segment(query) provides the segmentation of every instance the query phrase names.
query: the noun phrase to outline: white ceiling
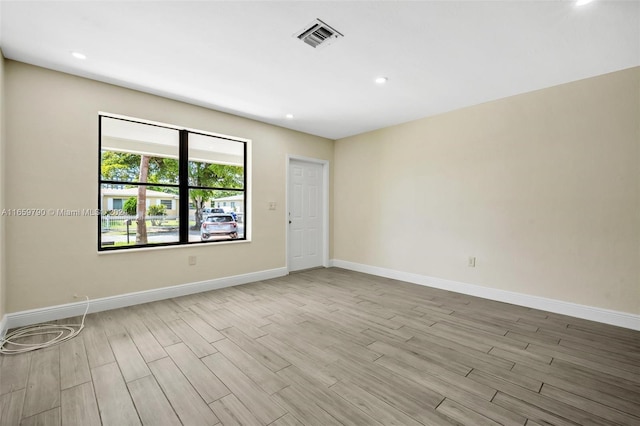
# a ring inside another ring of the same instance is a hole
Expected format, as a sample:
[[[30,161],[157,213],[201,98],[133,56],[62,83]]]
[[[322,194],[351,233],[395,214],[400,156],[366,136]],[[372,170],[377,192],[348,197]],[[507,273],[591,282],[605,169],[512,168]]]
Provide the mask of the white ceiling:
[[[640,65],[640,1],[597,1],[577,8],[573,1],[255,1],[121,1],[0,1],[0,47],[7,58],[144,91],[333,139],[348,136],[504,97]],[[317,17],[344,34],[343,38],[324,48],[314,49],[292,36]],[[385,75],[389,80],[385,86],[375,85],[373,78]],[[88,58],[81,61],[69,55],[73,51],[83,52]],[[285,119],[287,113],[294,114],[294,120]]]

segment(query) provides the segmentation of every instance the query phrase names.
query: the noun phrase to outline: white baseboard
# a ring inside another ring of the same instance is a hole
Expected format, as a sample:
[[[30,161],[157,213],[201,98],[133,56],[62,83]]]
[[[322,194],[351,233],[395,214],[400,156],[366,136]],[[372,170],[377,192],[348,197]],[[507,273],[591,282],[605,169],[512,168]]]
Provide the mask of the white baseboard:
[[[198,282],[167,287],[89,300],[89,313],[98,312],[135,305],[217,289],[285,276],[289,273],[285,267],[274,269]],[[6,314],[0,323],[0,336],[4,337],[6,330],[18,327],[82,315],[85,311],[88,302],[84,301]]]
[[[7,315],[3,315],[2,319],[0,319],[0,340],[2,340],[5,336],[7,329],[6,325],[7,323]]]
[[[613,325],[640,331],[640,315],[637,315],[546,298],[443,279],[362,264],[335,259],[331,259],[328,266],[337,267],[426,286],[542,310]],[[243,284],[284,276],[288,274],[286,267],[252,273],[131,293],[90,300],[89,313],[97,312],[145,303]],[[86,301],[66,304],[6,314],[0,320],[0,340],[8,329],[81,315],[86,310]]]
[[[605,309],[520,293],[449,280],[373,266],[335,259],[330,261],[330,266],[356,271],[440,289],[447,290],[488,299],[570,316],[636,330],[640,330],[640,315]]]

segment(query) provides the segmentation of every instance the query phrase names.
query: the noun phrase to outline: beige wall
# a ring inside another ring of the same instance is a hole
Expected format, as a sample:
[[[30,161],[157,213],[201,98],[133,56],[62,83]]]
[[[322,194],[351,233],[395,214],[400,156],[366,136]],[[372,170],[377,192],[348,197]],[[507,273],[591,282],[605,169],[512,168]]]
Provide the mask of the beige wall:
[[[229,245],[213,245],[103,254],[97,254],[97,220],[93,217],[6,218],[7,270],[7,313],[71,302],[74,293],[96,298],[277,268],[285,266],[285,227],[286,155],[290,154],[329,160],[333,160],[333,141],[146,94],[7,60],[5,64],[7,135],[5,176],[11,180],[6,188],[6,206],[13,208],[55,208],[76,209],[97,208],[98,110],[246,138],[253,139],[253,242]],[[197,266],[188,266],[189,255],[197,256]],[[276,201],[278,208],[274,212],[267,209],[269,201]]]
[[[0,213],[4,207],[4,195],[5,169],[4,165],[5,153],[5,131],[4,118],[5,104],[4,75],[5,59],[0,49]],[[4,248],[5,240],[5,220],[4,216],[0,216],[0,319],[1,321],[5,313],[6,295],[6,281],[5,252]]]
[[[332,258],[632,313],[640,311],[640,68],[632,69],[517,96],[336,141],[328,140],[142,93],[7,60],[0,62],[0,82],[7,80],[0,97],[4,104],[4,125],[0,121],[0,182],[0,202],[7,208],[94,208],[97,200],[97,111],[105,111],[253,139],[253,242],[245,244],[173,248],[97,255],[96,247],[97,219],[89,217],[6,218],[0,229],[6,248],[0,255],[0,314],[70,302],[74,293],[96,298],[276,268],[285,266],[285,214],[286,154],[331,160],[331,206]],[[477,256],[477,268],[467,268],[467,256]],[[197,266],[187,266],[190,254],[198,257]],[[277,201],[277,211],[268,211],[269,201]]]
[[[603,308],[640,314],[640,67],[472,107],[336,141],[334,180],[334,258],[343,260]],[[477,268],[467,267],[468,256],[477,256]]]

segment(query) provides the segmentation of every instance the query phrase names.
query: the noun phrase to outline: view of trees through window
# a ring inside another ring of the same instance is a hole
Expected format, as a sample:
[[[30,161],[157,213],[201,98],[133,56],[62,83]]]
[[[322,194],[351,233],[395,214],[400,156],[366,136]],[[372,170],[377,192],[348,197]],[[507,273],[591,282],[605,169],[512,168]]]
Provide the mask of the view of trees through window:
[[[101,250],[162,244],[181,244],[245,238],[246,143],[240,140],[118,118],[100,116],[100,209],[99,246]],[[233,229],[201,227],[208,215],[228,214],[233,216]]]

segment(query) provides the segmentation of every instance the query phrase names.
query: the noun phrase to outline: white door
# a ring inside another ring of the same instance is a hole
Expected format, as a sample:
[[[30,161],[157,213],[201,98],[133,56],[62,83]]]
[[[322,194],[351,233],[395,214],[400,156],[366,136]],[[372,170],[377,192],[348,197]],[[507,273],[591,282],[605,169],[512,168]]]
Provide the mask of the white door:
[[[299,270],[323,266],[323,165],[316,163],[291,159],[289,165],[289,198],[288,202],[289,212],[289,237],[288,246],[289,260],[288,264],[290,272]]]

